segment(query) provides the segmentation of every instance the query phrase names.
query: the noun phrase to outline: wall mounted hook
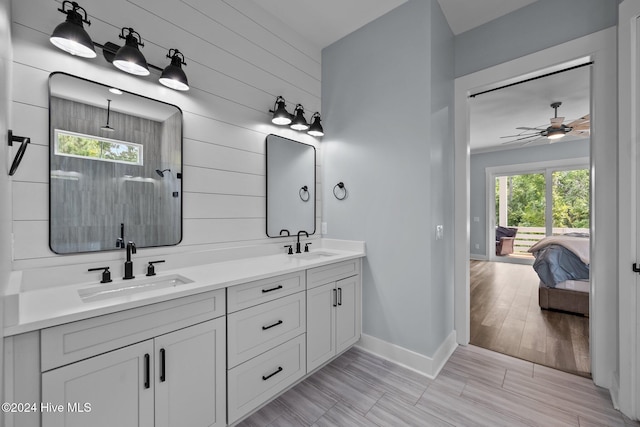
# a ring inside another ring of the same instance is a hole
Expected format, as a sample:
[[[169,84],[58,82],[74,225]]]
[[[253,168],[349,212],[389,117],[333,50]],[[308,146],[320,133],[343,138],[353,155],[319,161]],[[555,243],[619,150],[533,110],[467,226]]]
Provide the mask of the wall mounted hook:
[[[343,182],[339,182],[334,186],[333,191],[334,196],[339,200],[343,200],[347,198],[348,193],[346,188]]]
[[[30,143],[30,137],[14,136],[12,130],[8,130],[8,145],[12,147],[14,142],[20,142],[21,144],[9,170],[9,175],[12,176],[14,175],[23,157],[27,147],[27,144]]]

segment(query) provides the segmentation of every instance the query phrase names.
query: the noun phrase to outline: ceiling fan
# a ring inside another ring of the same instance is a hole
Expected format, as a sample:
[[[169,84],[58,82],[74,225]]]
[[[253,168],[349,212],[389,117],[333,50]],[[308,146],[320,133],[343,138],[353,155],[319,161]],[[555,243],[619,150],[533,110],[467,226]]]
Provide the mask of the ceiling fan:
[[[501,138],[517,138],[502,144],[508,144],[523,141],[525,141],[522,146],[546,137],[552,143],[566,135],[583,136],[588,136],[590,133],[590,114],[587,114],[565,125],[564,123],[564,117],[558,117],[557,112],[562,102],[555,102],[550,105],[554,110],[554,117],[550,118],[550,126],[542,125],[534,128],[528,127],[518,127],[515,129],[523,131],[515,135],[502,136]]]

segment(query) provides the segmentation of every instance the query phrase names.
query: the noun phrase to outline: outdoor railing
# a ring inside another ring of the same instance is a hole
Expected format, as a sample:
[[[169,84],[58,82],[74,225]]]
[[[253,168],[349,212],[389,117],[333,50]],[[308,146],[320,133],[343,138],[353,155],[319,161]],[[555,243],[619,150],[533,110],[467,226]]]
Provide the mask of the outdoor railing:
[[[514,254],[532,256],[528,251],[528,249],[540,240],[545,237],[546,229],[543,227],[517,227],[518,229],[514,242]],[[589,233],[589,228],[552,228],[553,235],[560,235],[568,233]]]

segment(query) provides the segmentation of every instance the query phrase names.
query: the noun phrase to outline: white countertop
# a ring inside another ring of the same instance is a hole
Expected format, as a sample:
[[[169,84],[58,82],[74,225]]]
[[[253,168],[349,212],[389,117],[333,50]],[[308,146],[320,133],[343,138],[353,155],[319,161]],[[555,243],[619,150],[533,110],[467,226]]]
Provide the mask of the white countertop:
[[[159,272],[155,277],[160,281],[164,277],[175,275],[183,276],[193,282],[167,288],[151,290],[88,302],[83,302],[78,293],[79,290],[90,286],[100,286],[99,281],[20,292],[6,296],[5,308],[14,318],[5,319],[4,337],[9,336],[142,306],[227,287],[239,284],[316,267],[365,256],[364,243],[361,250],[318,249],[310,251],[311,255],[318,252],[329,253],[333,255],[307,259],[303,256],[279,254],[226,261]],[[109,285],[116,285],[120,282],[129,285],[150,278],[141,275],[131,280],[124,281],[120,278],[114,279]]]

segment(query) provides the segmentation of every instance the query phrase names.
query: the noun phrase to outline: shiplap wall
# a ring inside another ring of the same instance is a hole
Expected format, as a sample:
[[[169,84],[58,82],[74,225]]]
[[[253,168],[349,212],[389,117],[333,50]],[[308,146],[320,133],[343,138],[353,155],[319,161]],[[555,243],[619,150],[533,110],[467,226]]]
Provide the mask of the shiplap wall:
[[[213,249],[260,245],[275,247],[275,241],[266,237],[264,140],[267,134],[274,133],[321,148],[319,141],[307,135],[271,125],[269,111],[278,95],[285,96],[290,111],[295,103],[303,103],[308,116],[320,109],[321,83],[320,50],[301,39],[281,22],[249,0],[111,0],[84,0],[79,4],[87,10],[92,25],[86,29],[97,43],[117,42],[121,27],[132,27],[141,35],[145,44],[142,50],[149,63],[163,67],[169,63],[165,56],[169,48],[178,48],[186,57],[190,91],[182,94],[157,84],[158,73],[140,78],[120,72],[103,59],[98,48],[98,58],[91,60],[71,56],[54,47],[49,41],[50,32],[66,17],[56,10],[62,2],[46,0],[12,0],[13,60],[13,95],[11,127],[16,134],[30,136],[33,142],[12,182],[13,270],[24,270],[85,264],[110,265],[118,275],[122,251],[60,256],[50,251],[48,241],[48,78],[51,72],[62,71],[179,106],[184,111],[184,231],[180,246],[140,250],[138,257],[176,255]],[[319,181],[321,155],[318,151],[316,176]],[[320,221],[321,203],[317,199],[316,222]],[[317,194],[323,193],[318,182]]]

